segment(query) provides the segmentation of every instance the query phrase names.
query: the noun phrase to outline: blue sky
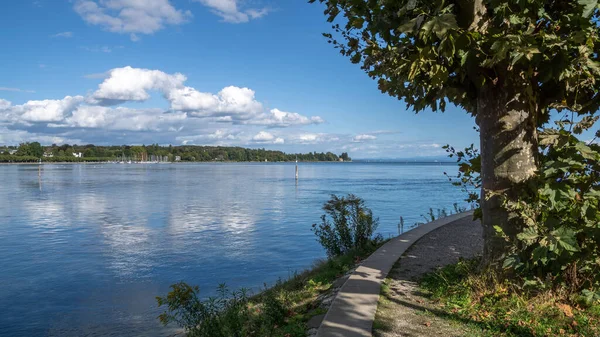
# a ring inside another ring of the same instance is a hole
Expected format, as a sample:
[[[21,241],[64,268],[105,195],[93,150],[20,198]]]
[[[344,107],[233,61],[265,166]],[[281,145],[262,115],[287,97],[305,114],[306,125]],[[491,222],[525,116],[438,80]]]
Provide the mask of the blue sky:
[[[449,143],[459,148],[479,141],[473,129],[474,120],[462,110],[451,106],[444,114],[427,111],[415,115],[403,102],[380,93],[375,82],[332,47],[321,34],[328,31],[322,6],[301,1],[244,0],[25,0],[3,2],[0,6],[0,42],[4,49],[0,56],[0,145],[13,145],[25,141],[39,141],[44,144],[58,143],[238,145],[248,147],[262,147],[290,152],[320,151],[347,152],[355,158],[409,157],[443,155],[442,145]]]

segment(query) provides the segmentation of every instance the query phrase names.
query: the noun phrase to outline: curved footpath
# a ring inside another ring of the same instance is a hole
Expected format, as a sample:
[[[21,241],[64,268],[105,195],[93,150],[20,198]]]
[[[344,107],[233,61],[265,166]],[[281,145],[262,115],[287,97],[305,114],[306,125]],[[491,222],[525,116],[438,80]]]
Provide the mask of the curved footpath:
[[[372,333],[372,327],[377,309],[381,285],[389,272],[398,259],[404,254],[407,249],[423,236],[436,229],[460,219],[472,216],[472,211],[449,216],[420,226],[393,239],[380,248],[362,263],[347,280],[341,288],[318,329],[317,337],[370,337]]]

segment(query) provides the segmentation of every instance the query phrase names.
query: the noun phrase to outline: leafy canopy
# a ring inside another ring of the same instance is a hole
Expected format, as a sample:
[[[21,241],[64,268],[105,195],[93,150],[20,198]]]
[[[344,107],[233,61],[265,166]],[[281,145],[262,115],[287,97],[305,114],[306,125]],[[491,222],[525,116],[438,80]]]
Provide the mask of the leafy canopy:
[[[504,84],[508,81],[517,82],[532,108],[538,112],[538,126],[548,121],[548,109],[566,109],[582,114],[595,112],[600,106],[596,82],[600,78],[598,8],[598,0],[556,1],[535,0],[317,0],[326,5],[325,13],[336,34],[324,34],[343,54],[362,67],[371,78],[378,80],[380,91],[404,100],[418,112],[426,108],[444,110],[448,101],[463,108],[473,115],[477,113],[476,100],[482,88]]]

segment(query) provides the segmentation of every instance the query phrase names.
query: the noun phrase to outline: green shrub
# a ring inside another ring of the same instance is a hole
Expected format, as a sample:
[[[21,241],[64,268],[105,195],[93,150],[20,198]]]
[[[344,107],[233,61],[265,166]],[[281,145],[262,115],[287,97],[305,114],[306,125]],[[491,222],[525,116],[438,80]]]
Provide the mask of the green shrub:
[[[523,185],[519,195],[509,198],[499,193],[505,209],[523,225],[511,237],[499,227],[495,227],[498,234],[509,243],[510,249],[501,259],[499,265],[506,275],[517,280],[519,284],[534,290],[547,288],[566,289],[587,303],[599,303],[600,297],[600,146],[593,141],[583,142],[575,136],[590,128],[600,118],[596,116],[579,120],[565,119],[556,122],[557,128],[539,128],[538,170],[535,177]],[[451,157],[456,155],[459,166],[458,180],[452,183],[468,192],[467,200],[478,207],[478,190],[481,186],[481,166],[479,153],[472,146],[462,151],[445,146]],[[481,216],[480,210],[476,210],[475,215]],[[596,131],[596,138],[600,137],[600,131]]]
[[[251,319],[248,303],[249,301],[246,290],[230,292],[224,284],[219,285],[217,296],[202,300],[199,296],[199,286],[190,286],[183,282],[171,285],[172,291],[165,297],[156,297],[159,307],[166,306],[167,310],[159,316],[159,320],[165,325],[175,323],[184,329],[189,337],[214,337],[247,336],[245,332]]]
[[[230,292],[225,285],[221,284],[217,290],[217,296],[201,300],[198,286],[190,286],[183,282],[171,285],[172,291],[165,297],[156,297],[159,307],[166,306],[167,310],[160,315],[159,319],[163,325],[174,323],[185,330],[186,334],[191,337],[221,337],[274,336],[278,327],[284,324],[287,316],[290,312],[286,292],[281,289],[268,289],[252,298],[248,296],[248,291],[244,289],[238,291]]]
[[[312,229],[320,243],[326,251],[329,257],[338,256],[345,254],[353,250],[361,251],[365,249],[375,241],[381,241],[381,236],[374,237],[374,232],[378,226],[378,219],[373,217],[371,210],[365,206],[364,200],[350,193],[347,197],[332,195],[330,200],[324,204],[323,210],[327,213],[321,216],[321,224],[313,224]]]
[[[513,271],[524,277],[527,285],[539,286],[550,281],[552,285],[566,286],[569,290],[580,292],[586,290],[589,298],[591,292],[600,292],[600,146],[579,141],[571,132],[561,129],[545,129],[540,135],[540,144],[545,153],[540,159],[540,171],[536,178],[517,201],[505,201],[504,206],[522,219],[524,225],[521,232],[514,238],[504,237],[512,243],[512,250],[505,258],[503,265],[506,269]],[[505,234],[498,229],[500,236]]]
[[[263,326],[270,328],[283,324],[289,310],[286,304],[284,292],[279,292],[266,290],[262,297],[262,314]]]

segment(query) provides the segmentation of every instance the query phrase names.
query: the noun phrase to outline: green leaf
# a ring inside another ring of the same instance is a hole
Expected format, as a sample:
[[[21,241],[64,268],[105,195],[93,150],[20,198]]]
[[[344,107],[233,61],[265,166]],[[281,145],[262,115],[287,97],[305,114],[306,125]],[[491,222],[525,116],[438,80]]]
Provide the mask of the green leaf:
[[[521,233],[517,234],[517,238],[528,243],[532,242],[538,239],[539,235],[535,228],[530,227],[526,227]]]
[[[559,131],[555,129],[544,129],[539,135],[539,144],[542,145],[548,146],[549,145],[555,145],[561,137],[561,135]]]
[[[515,51],[510,53],[511,61],[511,65],[515,66],[514,65],[524,56],[524,53]]]
[[[593,150],[587,145],[583,142],[578,142],[575,146],[576,150],[578,150],[585,159],[597,160],[600,156],[600,154],[597,152]]]
[[[351,21],[351,25],[355,28],[357,29],[361,29],[363,26],[365,19],[360,17],[356,17]]]
[[[548,247],[540,246],[534,249],[532,254],[533,262],[537,264],[537,261],[541,262],[542,265],[547,263],[548,259],[547,257],[548,251]]]
[[[509,16],[509,22],[514,25],[519,24],[521,24],[525,22],[525,18],[521,16],[513,14]]]
[[[557,200],[557,193],[555,189],[551,188],[548,186],[546,186],[541,192],[542,194],[547,196],[549,201],[550,201],[551,205],[552,208],[556,208]]]
[[[493,226],[493,227],[497,235],[502,236],[506,235],[505,234],[503,230],[500,226],[496,225]]]
[[[600,62],[595,61],[590,59],[587,59],[586,64],[588,68],[589,69],[594,73],[598,75],[599,73],[600,75]]]
[[[422,20],[422,16],[418,16],[408,21],[401,25],[397,28],[397,31],[401,33],[407,33],[412,32],[417,24],[418,20]]]
[[[586,116],[582,118],[582,120],[575,124],[573,128],[573,132],[576,134],[580,134],[585,130],[587,130],[591,128],[600,117],[600,116]]]
[[[524,281],[523,285],[526,287],[538,287],[540,286],[540,282],[534,279],[528,279]]]
[[[572,229],[564,227],[555,230],[551,232],[555,239],[558,244],[564,249],[570,252],[575,252],[579,251],[575,233]]]
[[[442,14],[431,19],[424,24],[422,28],[427,34],[433,32],[439,39],[443,38],[446,34],[448,30],[453,29],[458,29],[458,24],[457,24],[455,15],[451,14]]]
[[[598,199],[600,199],[600,190],[592,189],[591,189],[586,193],[586,197],[590,197]]]
[[[510,256],[506,258],[503,263],[503,267],[504,269],[515,268],[515,265],[516,267],[518,261],[516,257],[514,256]]]
[[[583,9],[582,16],[587,18],[590,17],[593,13],[598,3],[598,0],[578,0],[578,3],[584,7]]]
[[[584,289],[581,294],[582,297],[586,304],[586,305],[590,306],[594,304],[596,302],[600,300],[600,294],[593,291],[587,290],[589,289]]]

